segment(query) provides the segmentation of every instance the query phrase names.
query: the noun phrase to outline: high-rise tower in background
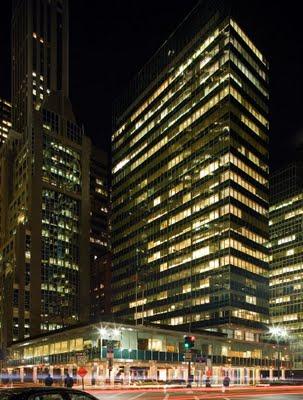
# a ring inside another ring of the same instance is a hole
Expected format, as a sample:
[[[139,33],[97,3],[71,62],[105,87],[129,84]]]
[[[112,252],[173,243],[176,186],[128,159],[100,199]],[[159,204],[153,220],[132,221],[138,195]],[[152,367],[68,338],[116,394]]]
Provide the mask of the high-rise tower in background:
[[[303,278],[303,237],[302,233],[303,225],[303,163],[302,161],[292,163],[272,174],[270,184],[271,191],[270,208],[270,239],[271,249],[270,276],[270,314],[272,324],[282,326],[287,329],[289,336],[290,346],[293,356],[293,368],[296,373],[300,372],[301,376],[303,369],[303,360],[302,356],[303,346],[303,286],[302,282]]]
[[[12,103],[13,107],[12,111],[13,129],[26,134],[31,125],[33,109],[39,110],[44,99],[50,92],[59,91],[68,98],[69,92],[68,88],[69,82],[68,61],[69,31],[68,0],[15,0],[13,6],[12,29]]]
[[[90,276],[91,305],[90,310],[90,315],[91,319],[96,320],[100,319],[105,314],[110,315],[110,278],[111,261],[109,241],[109,217],[110,213],[109,200],[109,182],[108,159],[106,153],[97,148],[93,148],[90,164],[90,189],[91,201],[90,224],[90,263],[91,267]]]
[[[238,339],[255,340],[268,320],[268,263],[266,246],[268,236],[268,64],[263,55],[234,19],[226,2],[216,1],[200,3],[141,71],[116,107],[115,130],[112,138],[113,160],[113,207],[112,228],[113,268],[112,272],[113,310],[116,317],[141,323],[145,321],[161,324],[223,331]]]
[[[4,146],[0,149],[1,183],[0,209],[1,213],[0,238],[0,302],[1,342],[3,347],[13,341],[88,320],[90,312],[90,270],[91,266],[90,251],[97,255],[104,254],[108,248],[107,215],[107,181],[104,171],[97,166],[99,161],[105,170],[108,162],[104,156],[102,160],[96,160],[99,154],[76,121],[68,95],[68,2],[64,0],[21,0],[14,3],[12,24],[12,116],[13,127]],[[97,189],[102,186],[102,197]]]
[[[11,103],[6,100],[0,98],[0,146],[5,142],[8,136],[8,133],[11,128],[12,124],[11,119]]]

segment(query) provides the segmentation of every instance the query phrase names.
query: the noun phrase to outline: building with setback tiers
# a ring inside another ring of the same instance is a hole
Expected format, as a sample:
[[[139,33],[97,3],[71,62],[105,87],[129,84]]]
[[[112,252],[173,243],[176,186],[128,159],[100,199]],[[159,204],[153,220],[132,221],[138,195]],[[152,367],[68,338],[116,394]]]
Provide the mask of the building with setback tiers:
[[[303,163],[301,161],[292,163],[285,167],[278,170],[272,174],[271,178],[270,227],[270,243],[271,251],[270,274],[270,315],[272,324],[278,326],[283,326],[288,332],[291,353],[293,357],[293,370],[295,375],[303,376],[303,286],[302,282],[303,274],[303,238],[302,234],[303,220]]]
[[[13,10],[11,35],[12,67],[12,115],[14,130],[30,135],[31,131],[32,116],[34,109],[39,110],[44,98],[52,91],[61,91],[67,98],[69,93],[69,56],[68,52],[69,42],[69,23],[68,0],[13,0]]]
[[[237,339],[256,340],[268,319],[268,265],[266,244],[268,237],[268,65],[264,56],[236,21],[227,2],[214,1],[200,3],[142,69],[116,105],[115,128],[112,138],[113,163],[112,174],[113,207],[112,228],[113,265],[112,273],[113,311],[116,318],[134,321],[138,324],[150,322],[196,329],[200,328],[224,332]]]
[[[97,186],[98,167],[91,142],[77,123],[68,96],[68,2],[64,0],[53,1],[19,0],[14,3],[12,23],[12,117],[13,130],[9,142],[1,148],[1,189],[0,208],[1,212],[0,243],[0,302],[1,344],[4,349],[11,342],[88,320],[90,311],[90,237],[98,238],[96,231],[99,225],[90,226],[97,217],[93,214],[94,200],[93,186]],[[93,176],[96,182],[90,181]]]

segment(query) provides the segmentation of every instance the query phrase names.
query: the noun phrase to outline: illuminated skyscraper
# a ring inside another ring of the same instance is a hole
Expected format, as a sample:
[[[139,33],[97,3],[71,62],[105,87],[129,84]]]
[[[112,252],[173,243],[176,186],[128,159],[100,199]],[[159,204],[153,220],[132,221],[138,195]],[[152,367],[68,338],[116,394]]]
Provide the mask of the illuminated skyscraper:
[[[236,338],[254,341],[268,320],[268,265],[266,244],[268,236],[268,65],[263,55],[235,20],[223,1],[200,3],[142,69],[116,107],[115,128],[112,139],[113,159],[113,207],[112,230],[113,268],[112,272],[113,312],[118,319],[134,320],[139,324],[146,322],[223,331]]]
[[[61,91],[64,96],[68,97],[69,93],[68,52],[69,40],[68,0],[14,0],[13,5],[12,30],[12,117],[14,129],[25,134],[31,134],[30,128],[34,109],[39,110],[44,98],[52,91]]]
[[[98,200],[99,192],[92,190],[104,183],[97,167],[96,153],[90,141],[76,121],[68,95],[68,2],[64,0],[21,0],[15,2],[12,21],[12,79],[13,129],[7,142],[1,149],[0,160],[1,189],[0,204],[1,218],[0,233],[0,304],[1,344],[5,348],[7,343],[80,322],[88,321],[90,310],[90,250],[98,251],[105,244],[100,240],[101,214],[106,216],[105,211],[94,208],[105,204]],[[104,216],[105,226],[108,220]]]
[[[272,174],[270,189],[271,193],[270,212],[270,243],[271,251],[270,274],[270,315],[272,324],[282,326],[288,331],[291,350],[293,357],[293,368],[296,374],[303,375],[303,324],[302,320],[303,312],[303,237],[302,233],[303,223],[303,164],[301,160],[300,162],[295,162],[279,170]]]
[[[8,136],[8,133],[11,128],[12,125],[11,120],[11,103],[10,103],[6,100],[0,98],[0,146],[5,142]]]

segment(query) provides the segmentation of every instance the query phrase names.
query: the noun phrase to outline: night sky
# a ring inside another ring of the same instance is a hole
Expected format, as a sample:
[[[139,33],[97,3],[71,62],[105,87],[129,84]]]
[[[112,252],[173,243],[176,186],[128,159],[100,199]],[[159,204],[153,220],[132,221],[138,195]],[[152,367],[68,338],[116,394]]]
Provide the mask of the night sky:
[[[70,0],[70,95],[78,121],[84,124],[86,132],[98,146],[106,150],[110,150],[111,118],[113,101],[123,90],[131,78],[136,74],[195,4],[198,0],[111,0],[110,2],[93,0]],[[299,142],[303,142],[303,54],[302,15],[297,1],[263,1],[234,0],[240,5],[238,23],[254,41],[270,62],[270,164],[274,169],[292,159],[294,149]],[[10,0],[1,1],[0,24],[0,96],[10,98],[10,19],[11,15]]]

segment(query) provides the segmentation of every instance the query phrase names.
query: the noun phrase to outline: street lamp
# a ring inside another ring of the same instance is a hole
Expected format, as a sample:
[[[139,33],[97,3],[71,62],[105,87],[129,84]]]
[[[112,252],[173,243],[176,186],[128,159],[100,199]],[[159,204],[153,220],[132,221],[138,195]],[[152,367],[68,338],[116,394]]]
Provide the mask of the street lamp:
[[[283,327],[278,326],[274,326],[269,328],[269,333],[275,340],[277,344],[278,358],[278,380],[280,380],[281,361],[280,354],[280,342],[281,340],[285,340],[288,336],[288,334],[287,330]]]

